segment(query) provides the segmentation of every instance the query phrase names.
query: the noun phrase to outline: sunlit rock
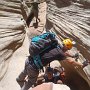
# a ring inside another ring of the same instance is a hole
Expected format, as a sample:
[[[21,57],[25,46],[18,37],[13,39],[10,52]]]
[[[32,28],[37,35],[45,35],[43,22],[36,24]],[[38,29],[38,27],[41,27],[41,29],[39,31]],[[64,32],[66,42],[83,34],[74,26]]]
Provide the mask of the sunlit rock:
[[[18,48],[21,46],[25,36],[25,26],[22,15],[23,15],[21,8],[21,4],[20,0],[0,0],[0,80],[6,72],[8,66],[9,60],[9,59],[14,52]]]

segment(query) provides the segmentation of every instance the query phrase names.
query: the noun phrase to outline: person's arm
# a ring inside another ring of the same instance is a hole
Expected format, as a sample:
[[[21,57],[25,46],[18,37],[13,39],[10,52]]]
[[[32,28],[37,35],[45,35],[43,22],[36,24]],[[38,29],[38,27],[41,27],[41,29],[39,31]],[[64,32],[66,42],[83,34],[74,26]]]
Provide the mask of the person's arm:
[[[79,51],[73,55],[74,54],[70,54],[67,50],[65,53],[65,56],[71,57],[77,59],[79,58]]]
[[[67,57],[66,60],[67,62],[76,66],[84,67],[83,66],[83,64],[76,61],[75,60],[75,59],[71,57]]]

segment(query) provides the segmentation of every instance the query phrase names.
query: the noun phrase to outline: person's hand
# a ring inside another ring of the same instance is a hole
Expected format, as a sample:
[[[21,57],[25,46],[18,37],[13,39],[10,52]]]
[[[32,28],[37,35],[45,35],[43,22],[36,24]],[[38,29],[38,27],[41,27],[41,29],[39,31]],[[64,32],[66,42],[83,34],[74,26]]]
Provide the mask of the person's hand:
[[[83,64],[83,68],[88,65],[90,64],[90,61],[88,60],[85,61],[81,64]]]
[[[76,54],[71,57],[74,58],[75,58],[76,62],[79,57],[79,53],[76,53]]]
[[[77,53],[73,56],[76,58],[79,58],[79,53]]]

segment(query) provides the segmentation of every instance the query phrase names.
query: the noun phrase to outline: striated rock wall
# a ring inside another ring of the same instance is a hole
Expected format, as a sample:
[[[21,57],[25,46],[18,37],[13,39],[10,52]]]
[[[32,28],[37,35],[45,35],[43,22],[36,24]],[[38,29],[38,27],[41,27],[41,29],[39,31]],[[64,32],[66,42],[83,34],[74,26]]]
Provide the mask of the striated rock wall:
[[[75,40],[77,43],[75,47],[77,47],[77,49],[81,51],[81,52],[84,57],[80,57],[81,58],[77,61],[81,61],[81,63],[84,59],[85,56],[85,58],[89,59],[90,57],[90,18],[90,9],[89,4],[90,6],[90,1],[88,0],[41,0],[41,2],[46,1],[47,5],[47,12],[46,29],[47,31],[50,30],[56,33],[59,37],[59,39],[61,39],[69,37]],[[2,78],[6,71],[8,66],[9,60],[9,59],[16,49],[20,47],[21,46],[25,36],[25,25],[24,21],[25,19],[26,21],[27,15],[28,15],[30,11],[29,6],[30,8],[30,2],[34,0],[31,0],[28,4],[28,0],[0,0],[0,79]],[[64,62],[60,63],[65,67],[67,76],[66,78],[68,82],[66,82],[70,87],[73,90],[90,90],[89,86],[90,84],[90,68],[89,64],[86,68],[82,69],[79,67],[74,68],[74,67]],[[23,19],[24,17],[24,20]]]
[[[11,56],[15,51],[16,50],[21,46],[25,36],[25,23],[24,23],[22,15],[23,15],[21,7],[21,3],[20,0],[0,0],[0,81],[1,79],[6,72],[6,71],[8,67],[9,59]]]
[[[90,59],[90,1],[88,0],[46,0],[47,2],[47,12],[46,19],[47,17],[46,24],[46,29],[47,31],[50,30],[54,32],[58,35],[59,39],[63,40],[65,38],[70,38],[76,41],[76,45],[75,47],[79,50],[82,55],[80,55],[80,57],[78,61],[82,62],[86,59],[83,58],[89,59]],[[67,75],[67,81],[69,82],[67,82],[73,90],[88,90],[90,89],[89,85],[90,87],[90,65],[89,65],[85,68],[83,69],[79,67],[74,68],[74,67],[64,62],[62,62],[62,65],[65,67]],[[83,57],[82,56],[83,54]]]

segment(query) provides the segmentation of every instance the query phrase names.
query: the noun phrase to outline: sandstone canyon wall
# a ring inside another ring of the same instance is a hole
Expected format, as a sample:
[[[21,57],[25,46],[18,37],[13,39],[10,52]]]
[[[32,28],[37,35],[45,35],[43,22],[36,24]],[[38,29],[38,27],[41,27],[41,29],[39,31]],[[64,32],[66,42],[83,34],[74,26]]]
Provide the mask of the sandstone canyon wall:
[[[21,46],[25,36],[25,24],[23,20],[23,14],[22,16],[23,12],[22,14],[21,4],[20,0],[0,0],[0,81],[1,79],[5,73],[8,67],[9,59],[14,52],[15,50]]]

